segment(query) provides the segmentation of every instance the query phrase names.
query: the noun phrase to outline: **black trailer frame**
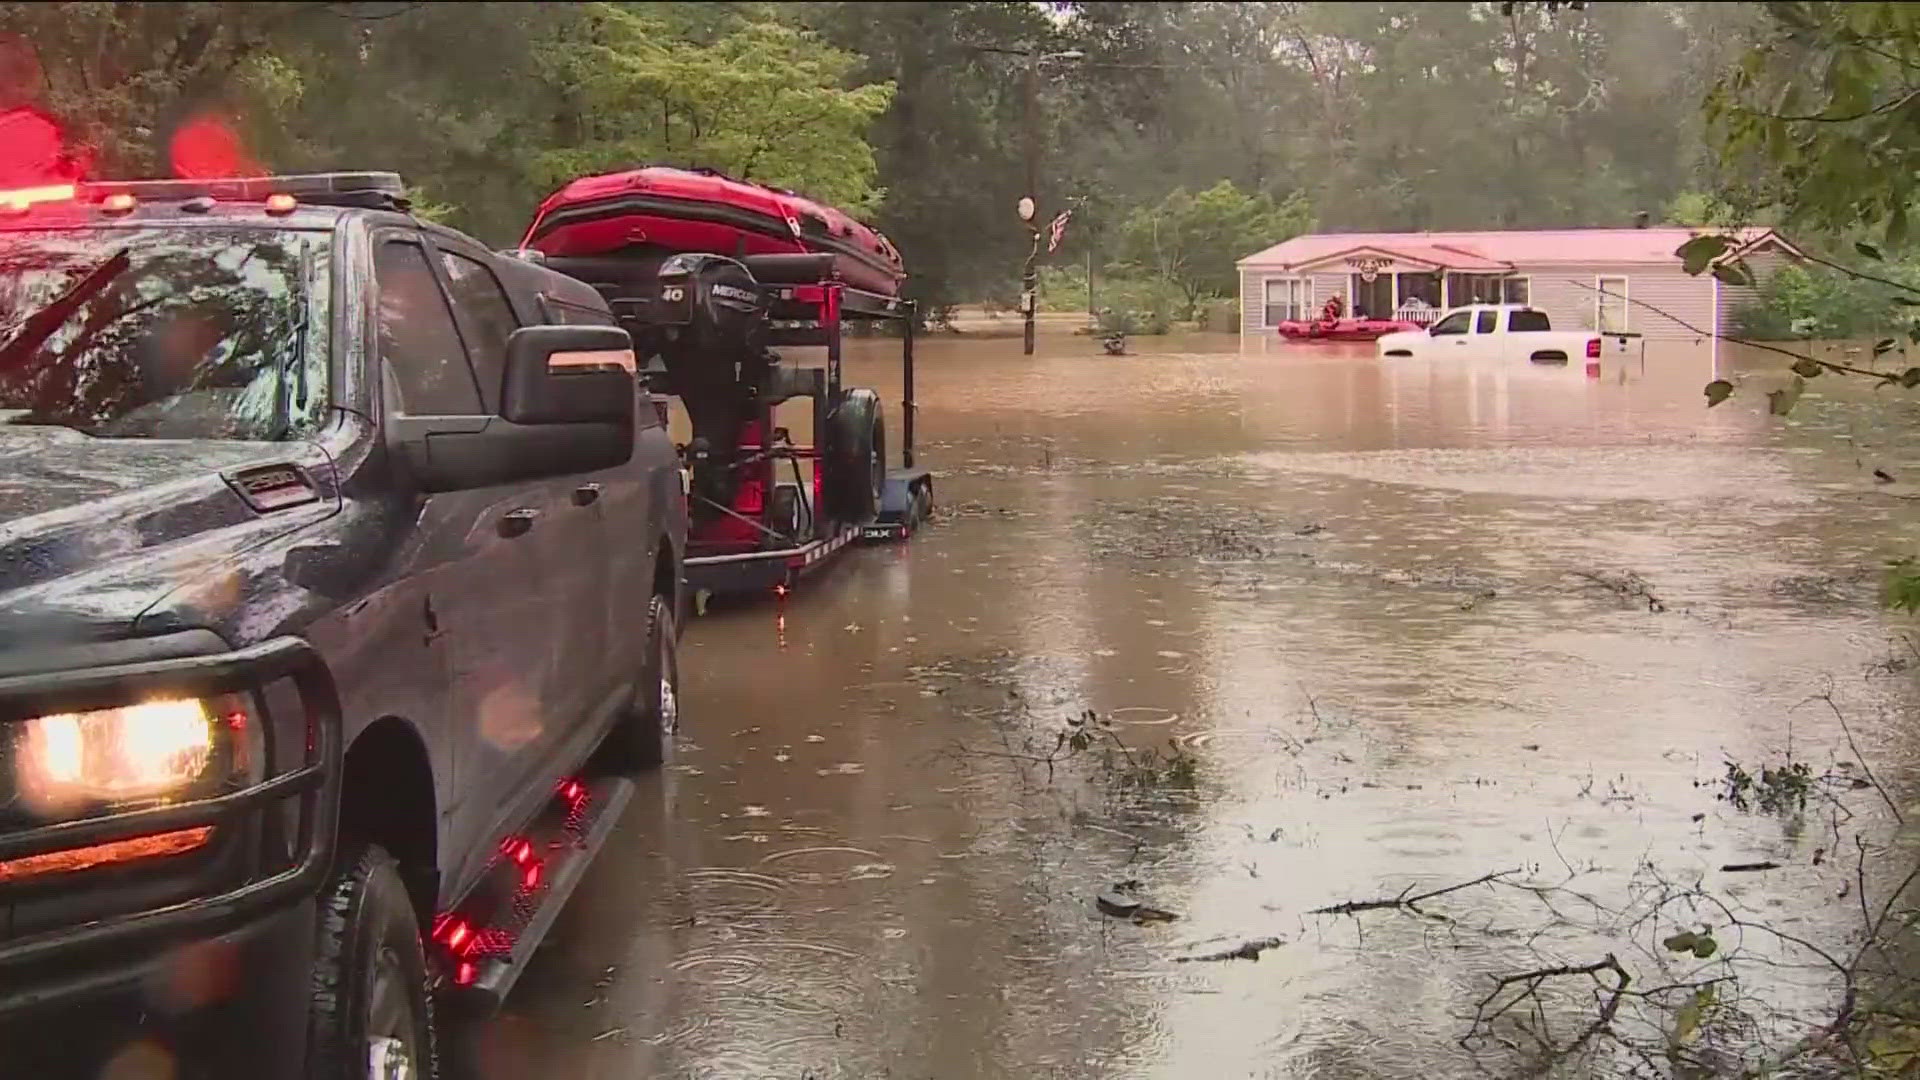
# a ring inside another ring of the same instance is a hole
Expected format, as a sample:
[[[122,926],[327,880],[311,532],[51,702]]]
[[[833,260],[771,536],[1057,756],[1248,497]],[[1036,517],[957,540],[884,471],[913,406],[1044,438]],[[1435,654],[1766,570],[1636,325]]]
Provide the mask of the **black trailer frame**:
[[[804,543],[752,551],[704,552],[691,537],[684,562],[686,583],[693,590],[722,595],[771,591],[781,594],[854,544],[907,540],[932,512],[933,472],[915,463],[915,337],[918,309],[914,301],[863,291],[832,279],[813,283],[765,285],[771,323],[768,343],[775,346],[826,347],[826,368],[789,368],[797,383],[785,397],[810,396],[814,406],[815,446],[798,446],[773,439],[772,410],[777,401],[762,399],[759,418],[766,445],[738,447],[749,456],[738,466],[763,468],[769,494],[777,481],[774,470],[785,461],[799,480],[799,460],[813,460],[820,469],[823,444],[843,388],[843,327],[846,320],[897,323],[901,327],[902,411],[900,466],[886,469],[878,512],[866,521],[831,520],[817,498],[811,500],[812,527]],[[683,298],[616,298],[610,305],[621,321],[651,326],[680,325],[688,320]],[[772,534],[765,526],[716,503],[714,508]]]

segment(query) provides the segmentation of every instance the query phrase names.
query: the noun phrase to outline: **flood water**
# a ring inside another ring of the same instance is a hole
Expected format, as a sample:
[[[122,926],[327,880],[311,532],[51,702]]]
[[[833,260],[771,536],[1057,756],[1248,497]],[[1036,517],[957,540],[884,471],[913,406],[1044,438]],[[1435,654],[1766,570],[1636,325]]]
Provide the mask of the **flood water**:
[[[1848,717],[1861,756],[1898,798],[1914,790],[1910,619],[1877,608],[1881,564],[1920,545],[1908,481],[1920,477],[1913,409],[1821,382],[1789,422],[1767,418],[1759,382],[1708,412],[1699,387],[1716,373],[1773,365],[1690,347],[1654,347],[1642,367],[1603,372],[1444,367],[1322,347],[1236,352],[1233,338],[1137,339],[1134,356],[1103,358],[1086,338],[1055,336],[1025,359],[1016,340],[932,338],[920,347],[921,457],[938,471],[941,520],[905,547],[864,550],[790,598],[714,612],[692,624],[683,651],[685,728],[676,760],[643,791],[489,1036],[495,1076],[762,1078],[1511,1076],[1534,1058],[1521,1035],[1460,1045],[1496,975],[1617,955],[1641,988],[1710,977],[1721,959],[1679,962],[1657,943],[1703,910],[1728,951],[1780,945],[1726,924],[1734,915],[1836,943],[1858,925],[1852,835],[1818,799],[1802,816],[1744,812],[1718,798],[1727,761],[1849,771],[1855,758],[1821,693]],[[1403,909],[1314,916],[1311,908],[1440,888],[1509,869],[1540,892],[1485,884]],[[1792,1010],[1826,1007],[1821,972],[1788,964],[1762,990],[1793,1033]],[[1563,1044],[1595,1013],[1593,982],[1569,981],[1542,1011]],[[1177,921],[1136,923],[1101,913],[1095,896],[1123,880]],[[900,396],[892,368],[869,356],[850,363],[849,382],[880,386],[897,440]],[[1599,1041],[1567,1075],[1632,1075],[1633,1059]],[[1266,938],[1255,959],[1201,960]],[[1864,867],[1871,888],[1894,866],[1877,858]],[[1726,908],[1678,896],[1697,884]],[[1858,829],[1877,805],[1852,798]]]

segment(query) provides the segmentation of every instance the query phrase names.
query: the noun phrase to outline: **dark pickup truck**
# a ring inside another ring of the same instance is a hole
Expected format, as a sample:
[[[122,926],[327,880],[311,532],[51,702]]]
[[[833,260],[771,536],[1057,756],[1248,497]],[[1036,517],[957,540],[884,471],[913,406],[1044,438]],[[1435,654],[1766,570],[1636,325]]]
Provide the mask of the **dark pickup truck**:
[[[633,792],[632,772],[662,761],[675,731],[685,507],[675,449],[636,385],[633,345],[593,288],[412,217],[393,174],[106,183],[0,192],[0,1076],[433,1078],[464,1025],[504,997]]]

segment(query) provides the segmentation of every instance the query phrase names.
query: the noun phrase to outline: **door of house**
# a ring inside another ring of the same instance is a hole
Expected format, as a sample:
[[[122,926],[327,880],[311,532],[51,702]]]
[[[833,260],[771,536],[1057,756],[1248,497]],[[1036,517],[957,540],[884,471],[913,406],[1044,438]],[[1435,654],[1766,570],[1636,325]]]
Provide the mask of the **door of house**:
[[[1602,332],[1624,332],[1629,330],[1629,282],[1626,276],[1601,276],[1596,279],[1596,307],[1595,328]]]
[[[1394,297],[1393,282],[1390,275],[1380,274],[1369,280],[1359,273],[1350,274],[1350,313],[1357,317],[1363,313],[1368,317],[1387,319],[1394,315]]]

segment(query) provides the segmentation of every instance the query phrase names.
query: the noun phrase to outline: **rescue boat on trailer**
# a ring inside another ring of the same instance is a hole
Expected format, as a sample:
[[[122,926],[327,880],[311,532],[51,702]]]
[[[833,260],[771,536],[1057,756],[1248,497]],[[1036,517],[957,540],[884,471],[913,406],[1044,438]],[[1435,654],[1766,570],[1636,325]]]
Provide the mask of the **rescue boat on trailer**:
[[[521,246],[556,258],[619,255],[626,259],[659,262],[677,253],[713,253],[735,258],[765,255],[804,254],[832,255],[835,277],[850,287],[885,296],[896,296],[905,275],[902,258],[887,237],[842,212],[789,191],[731,178],[715,171],[657,166],[575,179],[543,201]]]

